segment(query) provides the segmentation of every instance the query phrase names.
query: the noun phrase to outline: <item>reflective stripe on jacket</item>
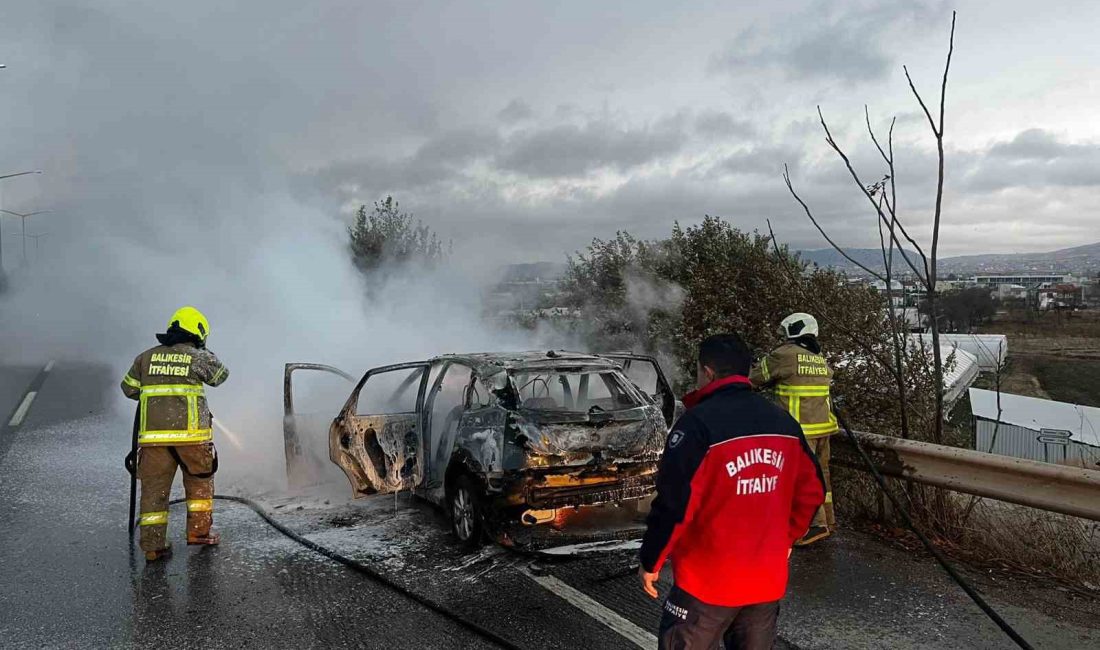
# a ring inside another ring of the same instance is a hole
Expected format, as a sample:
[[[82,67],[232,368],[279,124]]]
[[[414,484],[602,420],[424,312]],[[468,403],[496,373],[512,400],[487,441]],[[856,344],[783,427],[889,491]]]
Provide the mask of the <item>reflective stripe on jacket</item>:
[[[228,378],[228,370],[211,351],[183,343],[170,346],[157,346],[139,355],[121,382],[122,391],[128,397],[139,401],[140,409],[138,440],[139,445],[186,445],[203,443],[212,440],[212,416],[207,404],[204,385],[218,386]]]
[[[831,408],[830,387],[833,373],[823,356],[794,343],[786,343],[768,354],[753,367],[750,378],[756,388],[772,388],[777,403],[784,408],[801,424],[804,435],[808,438],[829,435],[838,431],[838,425]]]
[[[814,514],[825,498],[825,482],[818,463],[793,417],[752,391],[742,376],[719,379],[684,398],[693,405],[674,424],[661,459],[656,480],[656,489],[640,551],[640,562],[647,572],[657,571],[671,557],[676,586],[709,604],[731,608],[781,599],[788,583],[788,557],[792,544],[806,533]]]

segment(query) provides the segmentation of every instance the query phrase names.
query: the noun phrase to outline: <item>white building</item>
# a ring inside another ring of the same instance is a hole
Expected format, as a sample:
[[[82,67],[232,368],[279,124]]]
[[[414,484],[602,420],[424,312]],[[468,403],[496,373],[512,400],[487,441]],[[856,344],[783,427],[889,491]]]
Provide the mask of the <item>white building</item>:
[[[894,316],[902,323],[905,330],[909,332],[920,332],[924,330],[928,319],[921,315],[917,307],[894,307]]]
[[[944,400],[949,408],[964,394],[977,378],[980,373],[980,365],[976,356],[964,350],[941,345],[941,357],[946,361],[954,353],[953,363],[945,372],[943,380],[944,386]]]
[[[997,297],[1001,300],[1026,300],[1028,294],[1028,290],[1026,286],[1015,284],[999,284],[997,287]]]
[[[1086,466],[1095,466],[1100,460],[1100,408],[1090,407],[1012,394],[1001,393],[998,407],[998,394],[994,391],[970,388],[969,392],[975,423],[975,448],[979,451],[1054,463],[1067,463],[1083,459]]]
[[[993,334],[962,334],[940,333],[939,338],[941,347],[957,348],[963,350],[976,357],[981,371],[986,372],[993,372],[1004,365],[1007,355],[1007,339],[1005,335]],[[927,345],[931,345],[932,337],[930,333],[910,335]]]
[[[948,411],[976,380],[981,372],[980,364],[977,356],[965,350],[941,341],[940,350],[940,355],[946,366],[949,360],[953,360],[953,364],[946,368],[943,379],[944,393],[944,400]],[[915,350],[920,346],[924,348],[928,366],[932,368],[934,361],[929,334],[926,341],[921,335],[910,335],[909,344]]]
[[[892,280],[890,284],[890,298],[892,307],[904,307],[906,299],[904,285],[896,280]],[[885,282],[881,280],[876,280],[870,285],[879,292],[885,295],[887,291],[887,286]]]
[[[1044,283],[1063,283],[1067,281],[1067,275],[1063,274],[1015,274],[1011,275],[976,275],[974,278],[974,283],[980,286],[987,286],[992,287],[1006,284],[1021,285],[1027,287],[1036,287]]]

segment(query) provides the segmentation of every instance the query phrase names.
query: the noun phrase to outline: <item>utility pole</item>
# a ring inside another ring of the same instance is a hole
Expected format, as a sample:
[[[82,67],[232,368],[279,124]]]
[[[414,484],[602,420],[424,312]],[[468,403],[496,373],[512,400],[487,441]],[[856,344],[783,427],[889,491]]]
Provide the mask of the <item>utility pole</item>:
[[[28,213],[20,213],[8,210],[0,209],[0,213],[8,214],[13,216],[17,216],[21,218],[22,226],[22,255],[24,267],[27,263],[26,248],[26,240],[27,238],[25,225],[27,217],[50,212],[49,210],[36,211]]]
[[[30,170],[32,171],[27,171],[3,175],[0,175],[0,181],[11,178],[32,174],[42,174],[42,170]],[[3,252],[2,231],[2,227],[0,227],[0,274],[3,270]],[[0,201],[0,205],[2,205],[2,201]]]
[[[39,239],[48,235],[48,233],[40,233],[36,234],[26,235],[31,238],[35,241],[35,260],[37,265],[39,258]]]

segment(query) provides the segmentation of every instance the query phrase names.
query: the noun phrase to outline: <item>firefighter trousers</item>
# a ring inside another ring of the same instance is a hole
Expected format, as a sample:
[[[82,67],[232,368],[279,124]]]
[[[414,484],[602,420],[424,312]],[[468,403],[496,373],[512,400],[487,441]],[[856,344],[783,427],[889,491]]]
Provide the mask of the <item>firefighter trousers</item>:
[[[780,605],[779,601],[734,607],[723,607],[704,603],[678,587],[674,586],[665,603],[660,623],[658,645],[659,650],[714,650],[721,639],[725,650],[771,650],[775,641],[777,632],[777,621]]]
[[[820,466],[825,483],[825,501],[816,512],[811,525],[815,527],[826,527],[833,531],[836,525],[833,506],[833,498],[829,465],[830,459],[830,441],[831,435],[807,438],[808,445],[816,457]]]
[[[190,536],[203,536],[208,535],[212,524],[213,498],[214,491],[213,474],[216,469],[216,452],[212,442],[181,446],[143,446],[138,451],[137,476],[141,483],[139,528],[140,532],[140,548],[146,552],[160,550],[167,546],[166,535],[169,497],[177,466],[182,470],[187,509],[187,529]]]

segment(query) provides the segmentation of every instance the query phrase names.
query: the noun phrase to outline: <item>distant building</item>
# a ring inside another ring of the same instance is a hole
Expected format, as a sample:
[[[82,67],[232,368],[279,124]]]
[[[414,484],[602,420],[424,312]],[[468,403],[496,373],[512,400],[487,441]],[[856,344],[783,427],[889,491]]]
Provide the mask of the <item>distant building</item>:
[[[939,293],[944,293],[964,289],[974,284],[971,280],[937,280],[936,285],[936,291]]]
[[[978,377],[981,371],[978,359],[975,355],[952,345],[941,342],[940,349],[940,355],[945,364],[943,378],[944,400],[947,413],[959,398],[963,395]],[[920,335],[911,335],[909,339],[909,345],[915,352],[923,347],[925,360],[931,370],[934,364],[933,348],[929,339],[925,339]],[[949,367],[945,362],[949,359],[953,359],[953,363]]]
[[[1083,461],[1085,466],[1095,467],[1100,460],[1100,408],[1090,407],[1006,393],[1001,393],[998,407],[998,394],[994,391],[970,388],[969,392],[975,423],[975,448],[979,451],[1052,463],[1073,464]]]
[[[997,286],[1006,284],[1015,285],[1019,285],[1030,288],[1033,288],[1045,283],[1063,283],[1067,281],[1067,275],[1061,274],[1047,274],[1043,275],[1039,274],[1015,274],[1013,275],[978,275],[974,277],[974,283],[980,286]]]
[[[917,307],[894,307],[894,316],[903,324],[905,330],[911,333],[916,333],[923,332],[927,326],[928,318],[921,314]]]
[[[1084,287],[1075,284],[1059,283],[1045,283],[1038,287],[1036,291],[1039,310],[1064,309],[1071,309],[1081,306],[1085,301]]]
[[[975,357],[981,372],[995,372],[1004,365],[1007,358],[1008,349],[1006,336],[999,334],[962,334],[940,333],[939,338],[941,346],[965,351]],[[931,345],[932,335],[927,333],[911,335],[916,339],[920,340],[927,345]]]
[[[900,281],[892,280],[890,284],[890,299],[892,307],[904,307],[906,300],[905,291],[905,287]],[[879,292],[885,295],[887,291],[886,283],[881,280],[876,280],[870,285]]]
[[[996,295],[999,300],[1026,300],[1028,296],[1028,290],[1026,286],[1015,284],[1000,284],[995,286],[997,291]]]

